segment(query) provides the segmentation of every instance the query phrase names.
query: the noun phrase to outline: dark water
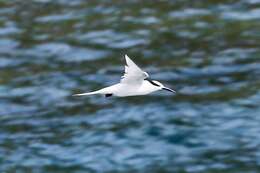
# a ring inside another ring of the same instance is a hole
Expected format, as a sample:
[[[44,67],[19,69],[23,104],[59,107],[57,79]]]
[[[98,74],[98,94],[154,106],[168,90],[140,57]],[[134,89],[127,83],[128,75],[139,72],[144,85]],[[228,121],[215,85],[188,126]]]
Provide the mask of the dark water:
[[[260,173],[260,167],[260,13],[260,0],[204,0],[144,1],[127,1],[39,0],[1,0],[0,5],[0,173],[7,173],[73,173],[93,172],[112,173],[117,172],[128,173],[132,172],[153,173]],[[146,97],[112,98],[107,99],[99,96],[75,98],[70,96],[75,93],[94,90],[118,82],[123,71],[125,52],[131,57],[154,78],[177,90],[178,94],[174,95],[164,92],[158,92]]]

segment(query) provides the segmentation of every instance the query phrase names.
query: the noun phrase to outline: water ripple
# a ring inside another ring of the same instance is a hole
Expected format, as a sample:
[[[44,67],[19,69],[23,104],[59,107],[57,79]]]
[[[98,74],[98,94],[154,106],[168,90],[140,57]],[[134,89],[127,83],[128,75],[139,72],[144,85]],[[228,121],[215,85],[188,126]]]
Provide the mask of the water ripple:
[[[196,173],[217,172],[259,172],[260,159],[259,120],[260,85],[259,36],[259,0],[221,1],[162,1],[157,3],[146,1],[141,4],[136,1],[126,1],[122,2],[108,1],[56,0],[30,0],[22,2],[14,1],[0,2],[0,132],[0,172],[79,172],[106,172],[192,172]],[[101,96],[83,97],[71,97],[75,93],[96,90],[119,81],[124,69],[123,55],[127,53],[139,65],[150,74],[152,79],[157,80],[177,91],[175,95],[160,91],[144,97],[113,98],[105,98]]]

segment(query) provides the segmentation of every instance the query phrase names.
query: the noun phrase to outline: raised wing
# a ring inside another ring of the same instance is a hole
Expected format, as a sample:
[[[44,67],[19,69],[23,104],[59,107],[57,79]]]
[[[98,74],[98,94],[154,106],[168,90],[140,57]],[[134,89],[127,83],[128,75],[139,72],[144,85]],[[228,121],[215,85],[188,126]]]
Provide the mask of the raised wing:
[[[149,77],[149,75],[145,72],[140,69],[126,54],[125,56],[126,61],[125,72],[123,76],[122,75],[121,83],[136,84],[137,84],[137,85],[142,83],[144,79]]]

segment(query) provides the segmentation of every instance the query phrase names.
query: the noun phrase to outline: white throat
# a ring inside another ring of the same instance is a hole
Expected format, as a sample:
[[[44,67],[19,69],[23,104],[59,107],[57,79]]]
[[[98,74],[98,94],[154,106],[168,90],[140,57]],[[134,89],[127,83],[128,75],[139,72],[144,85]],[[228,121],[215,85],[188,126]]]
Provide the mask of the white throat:
[[[157,86],[154,85],[149,82],[150,81],[144,80],[138,91],[140,94],[141,95],[145,95],[156,91],[161,90],[161,87]]]

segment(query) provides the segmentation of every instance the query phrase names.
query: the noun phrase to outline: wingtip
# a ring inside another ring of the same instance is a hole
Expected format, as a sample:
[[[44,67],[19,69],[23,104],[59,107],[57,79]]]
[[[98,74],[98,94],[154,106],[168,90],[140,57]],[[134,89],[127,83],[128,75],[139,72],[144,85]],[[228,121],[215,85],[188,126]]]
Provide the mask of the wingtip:
[[[125,60],[130,59],[127,54],[125,54],[125,59],[127,59]]]
[[[125,53],[125,58],[127,66],[131,65],[129,64],[134,64],[134,63],[130,57],[126,54]]]

